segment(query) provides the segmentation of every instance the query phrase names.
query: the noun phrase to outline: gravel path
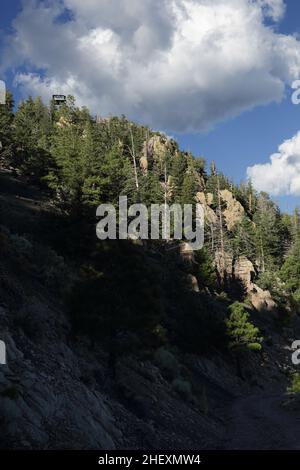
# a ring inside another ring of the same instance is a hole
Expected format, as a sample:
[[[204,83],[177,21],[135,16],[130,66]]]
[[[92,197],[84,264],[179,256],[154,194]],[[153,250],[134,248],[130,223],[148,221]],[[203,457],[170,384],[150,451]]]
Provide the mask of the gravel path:
[[[300,412],[291,411],[284,408],[280,405],[284,399],[284,392],[273,390],[253,394],[243,397],[237,397],[229,410],[228,417],[228,430],[225,444],[225,448],[230,449],[300,449]]]

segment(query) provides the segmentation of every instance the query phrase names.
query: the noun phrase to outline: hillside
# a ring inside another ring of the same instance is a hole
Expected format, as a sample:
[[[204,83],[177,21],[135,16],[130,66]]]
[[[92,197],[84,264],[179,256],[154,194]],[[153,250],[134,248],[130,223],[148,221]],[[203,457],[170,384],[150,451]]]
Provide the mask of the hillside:
[[[78,109],[70,96],[65,106],[45,106],[40,99],[24,101],[14,114],[12,97],[8,95],[7,106],[0,108],[0,308],[1,339],[7,344],[8,363],[0,368],[0,417],[3,430],[1,448],[71,449],[158,449],[299,448],[296,438],[299,428],[297,387],[288,395],[287,388],[297,376],[297,369],[291,362],[291,344],[300,334],[299,310],[300,274],[300,222],[298,210],[291,216],[282,213],[266,194],[258,194],[250,184],[235,185],[212,164],[209,171],[204,159],[180,150],[176,142],[162,134],[120,118],[94,119],[86,109]],[[159,203],[201,203],[205,207],[205,248],[192,252],[186,242],[154,240],[99,241],[96,237],[96,206],[101,203],[117,203],[119,195],[127,195],[130,202]],[[269,433],[270,427],[279,429],[277,433]]]

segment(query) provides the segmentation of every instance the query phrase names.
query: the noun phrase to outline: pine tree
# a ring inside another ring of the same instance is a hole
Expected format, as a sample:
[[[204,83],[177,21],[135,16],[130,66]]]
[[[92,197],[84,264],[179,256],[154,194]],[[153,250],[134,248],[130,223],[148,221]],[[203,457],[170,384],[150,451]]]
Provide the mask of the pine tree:
[[[187,171],[187,160],[182,152],[176,152],[172,158],[171,163],[170,173],[172,177],[173,184],[174,190],[174,198],[175,202],[180,202],[181,198],[181,194],[184,180],[186,169]]]
[[[280,277],[285,283],[286,288],[289,292],[293,294],[297,290],[300,288],[300,239],[297,239],[294,243],[291,249],[289,254],[285,260],[280,270]]]
[[[192,172],[189,171],[184,175],[181,192],[180,199],[181,204],[195,204],[196,186],[195,178]]]
[[[252,324],[249,320],[249,315],[244,309],[242,305],[238,302],[234,302],[229,308],[229,317],[225,321],[227,329],[227,333],[230,339],[230,346],[235,349],[241,349],[246,348],[256,350],[260,350],[263,339],[260,334],[259,329]]]
[[[2,157],[10,164],[13,152],[13,126],[12,126],[14,118],[13,110],[14,104],[13,98],[11,93],[7,91],[6,94],[6,101],[4,105],[0,105],[0,157]]]
[[[101,203],[117,204],[118,202],[119,196],[126,194],[127,186],[126,187],[127,179],[131,172],[131,168],[130,163],[123,153],[123,149],[121,145],[115,144],[101,159],[97,168],[97,173],[86,177],[83,186],[83,190],[85,202],[89,204],[99,205]]]
[[[253,218],[256,228],[256,246],[260,269],[263,273],[267,269],[274,269],[274,266],[279,266],[283,260],[284,252],[284,242],[286,235],[286,229],[283,225],[279,209],[269,197],[266,193],[261,193],[258,198],[257,203],[257,208]]]
[[[238,222],[232,231],[230,241],[230,245],[232,249],[233,257],[235,260],[241,257],[241,256],[245,256],[249,259],[254,263],[256,262],[256,256],[255,233],[255,226],[248,217],[244,215],[239,223]]]
[[[42,102],[40,98],[33,100],[30,96],[28,99],[20,104],[15,115],[14,124],[14,138],[16,143],[15,150],[15,157],[14,164],[18,165],[22,172],[31,178],[38,182],[47,174],[49,166],[51,168],[52,161],[50,153],[51,121],[48,109]]]

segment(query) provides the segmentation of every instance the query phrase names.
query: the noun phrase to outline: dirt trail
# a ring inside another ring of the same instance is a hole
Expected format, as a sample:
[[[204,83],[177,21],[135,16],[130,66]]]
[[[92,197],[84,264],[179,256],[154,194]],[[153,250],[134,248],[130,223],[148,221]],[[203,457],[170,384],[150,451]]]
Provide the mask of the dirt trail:
[[[300,449],[300,413],[283,408],[281,404],[285,397],[283,391],[273,390],[260,392],[243,397],[236,398],[229,411],[228,416],[228,429],[225,447],[229,449]]]

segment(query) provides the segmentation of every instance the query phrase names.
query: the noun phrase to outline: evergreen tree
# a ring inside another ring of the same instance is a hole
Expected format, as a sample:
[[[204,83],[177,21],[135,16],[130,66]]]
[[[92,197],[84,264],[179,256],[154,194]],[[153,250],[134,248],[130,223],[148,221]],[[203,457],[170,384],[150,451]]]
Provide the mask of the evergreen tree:
[[[187,160],[182,152],[176,152],[171,161],[171,166],[170,173],[172,177],[173,184],[174,190],[174,198],[175,202],[180,202],[181,198],[181,194],[184,180],[186,169],[187,171]]]
[[[237,223],[233,229],[231,234],[230,243],[232,250],[234,259],[237,259],[242,256],[247,256],[254,264],[256,260],[255,231],[255,227],[249,218],[245,214],[239,223]]]
[[[253,218],[256,228],[256,241],[257,257],[259,261],[260,270],[264,272],[265,270],[274,268],[274,266],[279,266],[283,260],[284,252],[284,240],[287,235],[287,231],[282,222],[280,212],[278,208],[266,193],[261,193],[258,198],[257,203],[257,208]]]
[[[234,302],[229,308],[229,317],[225,321],[227,329],[227,333],[230,339],[230,346],[236,349],[247,348],[249,349],[260,350],[263,339],[260,334],[259,329],[254,326],[249,320],[249,315],[244,309],[242,305],[238,302]]]
[[[51,123],[50,115],[47,107],[42,102],[40,98],[33,100],[30,96],[26,101],[21,102],[15,115],[14,124],[14,138],[16,143],[15,150],[15,159],[14,163],[28,176],[38,182],[47,174],[49,168],[52,164],[52,159],[49,151],[50,149]]]
[[[6,101],[4,105],[0,105],[0,156],[6,159],[10,163],[12,157],[13,151],[13,126],[12,126],[14,118],[13,109],[14,103],[12,95],[10,92],[6,92]]]
[[[194,174],[190,171],[184,175],[181,192],[180,199],[181,204],[195,204],[196,187],[196,183]]]
[[[289,254],[285,260],[279,272],[281,280],[284,281],[286,289],[293,295],[300,287],[300,239],[296,239],[296,240],[291,249]]]

